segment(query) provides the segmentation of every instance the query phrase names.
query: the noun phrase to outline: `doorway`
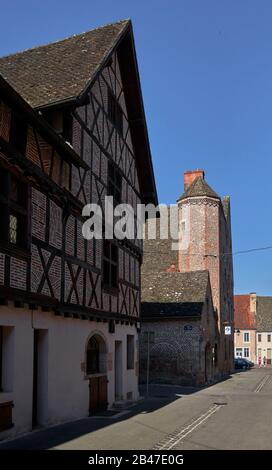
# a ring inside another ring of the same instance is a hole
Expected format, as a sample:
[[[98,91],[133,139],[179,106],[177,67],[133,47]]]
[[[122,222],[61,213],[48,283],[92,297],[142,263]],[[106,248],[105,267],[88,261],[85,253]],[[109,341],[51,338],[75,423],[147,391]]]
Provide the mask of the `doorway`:
[[[211,348],[209,343],[208,343],[205,348],[205,383],[209,382],[212,378],[212,361]]]
[[[122,373],[123,368],[122,365],[122,341],[115,341],[115,401],[119,401],[123,399],[123,395],[122,390],[123,392]]]
[[[106,363],[107,351],[106,344],[103,338],[99,334],[95,334],[88,341],[86,353],[86,371],[89,378],[89,415],[93,415],[99,412],[104,412],[107,408],[107,368]]]
[[[32,426],[33,428],[39,425],[45,425],[47,420],[48,391],[48,330],[44,330],[34,329],[33,348],[33,387],[32,410]]]

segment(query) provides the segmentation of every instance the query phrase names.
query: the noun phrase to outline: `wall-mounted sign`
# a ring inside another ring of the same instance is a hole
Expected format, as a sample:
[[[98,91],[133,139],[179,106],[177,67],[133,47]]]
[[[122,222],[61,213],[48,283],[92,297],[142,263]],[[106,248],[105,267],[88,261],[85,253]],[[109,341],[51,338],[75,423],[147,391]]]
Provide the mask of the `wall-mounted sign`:
[[[231,326],[225,326],[225,335],[231,335]]]
[[[193,329],[192,325],[185,325],[184,327],[184,331],[191,331]]]

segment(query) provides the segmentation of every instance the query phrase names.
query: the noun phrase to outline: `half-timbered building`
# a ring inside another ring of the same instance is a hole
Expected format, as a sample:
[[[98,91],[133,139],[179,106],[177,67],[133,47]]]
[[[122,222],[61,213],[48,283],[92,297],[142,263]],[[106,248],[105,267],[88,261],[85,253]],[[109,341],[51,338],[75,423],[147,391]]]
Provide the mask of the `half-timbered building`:
[[[48,425],[87,416],[102,410],[121,400],[136,400],[138,396],[138,340],[140,297],[140,267],[142,259],[141,240],[113,240],[85,239],[82,235],[82,209],[85,204],[97,202],[104,212],[105,195],[113,195],[113,204],[128,203],[135,209],[138,203],[157,203],[157,198],[134,44],[131,21],[122,21],[57,42],[32,49],[0,59],[0,145],[0,432],[0,438],[27,431],[38,425]]]

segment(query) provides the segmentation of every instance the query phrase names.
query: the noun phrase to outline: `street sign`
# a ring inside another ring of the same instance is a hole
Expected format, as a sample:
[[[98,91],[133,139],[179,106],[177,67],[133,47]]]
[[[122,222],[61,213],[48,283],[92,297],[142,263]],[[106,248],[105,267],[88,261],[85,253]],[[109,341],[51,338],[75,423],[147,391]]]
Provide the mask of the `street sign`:
[[[193,329],[192,325],[185,325],[184,327],[184,331],[191,331]]]
[[[225,335],[231,335],[231,326],[225,326]]]

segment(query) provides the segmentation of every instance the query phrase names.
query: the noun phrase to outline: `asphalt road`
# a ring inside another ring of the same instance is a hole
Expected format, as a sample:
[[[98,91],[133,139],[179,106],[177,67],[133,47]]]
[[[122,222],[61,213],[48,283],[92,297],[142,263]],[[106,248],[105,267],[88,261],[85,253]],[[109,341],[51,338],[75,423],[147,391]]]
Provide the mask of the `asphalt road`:
[[[167,386],[151,386],[152,397],[144,400],[133,409],[118,416],[94,418],[94,417],[32,433],[18,439],[0,443],[0,449],[86,449],[90,450],[131,449],[176,449],[180,450],[231,449],[272,449],[272,369],[253,369],[249,371],[236,373],[227,380],[201,390]]]

